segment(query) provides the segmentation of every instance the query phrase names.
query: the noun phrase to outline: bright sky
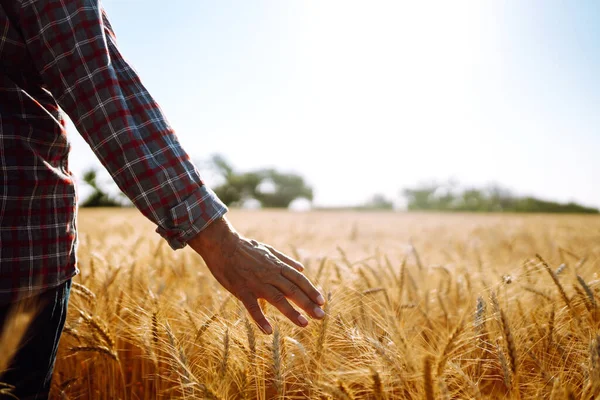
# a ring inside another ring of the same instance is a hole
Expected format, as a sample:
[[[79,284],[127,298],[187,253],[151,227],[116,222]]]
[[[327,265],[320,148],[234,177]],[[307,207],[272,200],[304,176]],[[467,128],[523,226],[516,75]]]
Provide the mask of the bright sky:
[[[343,205],[360,203],[378,191],[396,199],[400,189],[423,181],[455,178],[463,184],[483,185],[494,181],[519,193],[563,201],[573,200],[600,207],[600,2],[596,1],[404,1],[297,1],[103,0],[121,48],[161,106],[188,153],[196,160],[205,160],[213,153],[222,153],[240,170],[270,166],[302,174],[315,189],[317,205]],[[78,174],[96,160],[86,143],[73,131],[72,169]]]

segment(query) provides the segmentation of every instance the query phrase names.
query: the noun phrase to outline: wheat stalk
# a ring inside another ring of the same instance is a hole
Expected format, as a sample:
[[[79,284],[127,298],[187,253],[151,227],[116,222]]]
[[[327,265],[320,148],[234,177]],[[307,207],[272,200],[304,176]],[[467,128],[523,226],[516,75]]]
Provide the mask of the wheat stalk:
[[[456,327],[452,333],[449,337],[443,350],[437,365],[437,377],[442,376],[445,366],[450,354],[456,345],[459,337],[462,332],[465,324],[461,321]]]
[[[511,372],[515,375],[517,374],[518,364],[518,355],[515,340],[513,335],[506,315],[502,309],[500,309],[500,318],[503,329],[503,335],[506,342],[510,361]]]
[[[216,321],[218,317],[218,313],[214,313],[208,320],[203,323],[197,331],[195,338],[195,342],[197,342],[201,339],[204,334],[214,321]]]
[[[329,322],[330,317],[329,316],[331,293],[328,293],[328,300],[324,307],[325,316],[321,322],[321,326],[320,326],[316,349],[316,362],[320,361],[325,349],[325,347]]]
[[[572,307],[570,300],[567,295],[562,285],[555,274],[543,258],[538,254],[535,255],[547,271],[550,276],[557,287],[561,296],[561,297],[573,315],[575,317],[577,317]]]
[[[354,394],[353,393],[349,388],[342,380],[338,380],[337,386],[344,399],[349,400],[354,400],[355,398]]]
[[[549,316],[548,323],[547,343],[546,350],[549,353],[553,343],[554,328],[555,316],[555,312],[554,308],[552,308]]]
[[[433,381],[432,374],[432,366],[433,358],[427,355],[424,360],[423,373],[424,384],[425,398],[427,400],[435,400],[434,391]]]
[[[256,356],[256,339],[253,326],[252,325],[247,317],[245,317],[244,322],[248,344],[249,350],[248,357],[249,357],[248,361],[250,365],[254,365],[254,363]]]
[[[512,383],[512,375],[510,367],[505,355],[499,343],[497,341],[496,348],[498,357],[503,373],[504,382],[506,387],[511,391],[513,386]]]
[[[318,270],[317,275],[316,273],[315,281],[319,282],[320,280],[320,278],[324,270],[328,260],[327,257],[323,257],[321,260]]]
[[[89,306],[94,306],[96,301],[96,296],[90,289],[83,285],[76,282],[72,282],[71,290],[75,293],[79,294],[91,305]]]
[[[96,333],[102,340],[111,350],[114,349],[115,345],[114,338],[113,340],[112,336],[105,325],[100,323],[97,319],[86,313],[80,310],[80,315],[92,328],[94,333]]]
[[[592,308],[595,309],[597,308],[597,304],[596,301],[595,296],[592,290],[582,277],[579,275],[577,275],[577,279],[579,283],[582,287],[586,294],[589,302],[590,303]]]
[[[552,302],[552,298],[546,294],[534,288],[530,287],[524,287],[525,290],[537,295],[538,296],[539,296],[543,299],[549,302]]]
[[[372,392],[375,399],[378,400],[383,400],[383,384],[381,378],[381,377],[378,371],[374,369],[371,369],[372,388]]]
[[[230,337],[229,330],[228,327],[225,331],[225,333],[223,341],[223,351],[221,359],[221,362],[219,370],[219,375],[221,379],[226,375],[229,358],[230,348]]]
[[[93,352],[108,356],[111,359],[118,361],[118,355],[106,346],[74,346],[69,349],[70,354],[76,354],[82,352]]]
[[[273,334],[272,348],[273,366],[274,385],[277,393],[277,397],[283,396],[283,369],[281,353],[281,340],[279,327],[276,325]]]

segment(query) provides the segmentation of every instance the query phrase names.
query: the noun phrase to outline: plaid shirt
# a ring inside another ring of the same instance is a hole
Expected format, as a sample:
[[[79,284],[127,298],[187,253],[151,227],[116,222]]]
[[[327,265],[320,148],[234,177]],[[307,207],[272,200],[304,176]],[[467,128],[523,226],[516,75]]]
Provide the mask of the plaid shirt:
[[[65,111],[120,188],[143,214],[157,225],[157,232],[165,238],[174,249],[184,247],[186,242],[227,210],[213,192],[204,185],[198,172],[181,146],[157,104],[146,90],[136,73],[120,54],[113,31],[98,0],[0,0],[0,302],[9,302],[58,285],[77,274],[76,259],[77,234],[76,225],[76,194],[73,177],[68,167],[69,144],[61,109]]]

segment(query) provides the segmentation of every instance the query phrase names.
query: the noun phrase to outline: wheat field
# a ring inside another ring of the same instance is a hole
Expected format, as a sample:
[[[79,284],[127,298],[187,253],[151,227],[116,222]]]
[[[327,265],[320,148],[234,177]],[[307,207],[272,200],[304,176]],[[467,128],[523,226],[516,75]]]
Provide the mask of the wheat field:
[[[266,337],[248,318],[240,303],[221,288],[198,256],[188,249],[173,252],[153,230],[153,226],[134,210],[85,210],[80,213],[79,275],[74,281],[68,319],[61,341],[51,396],[64,399],[301,399],[466,399],[477,398],[542,399],[598,398],[600,394],[600,217],[580,216],[372,213],[334,212],[232,211],[227,215],[242,234],[270,244],[304,262],[306,275],[327,294],[326,319],[312,322],[304,329],[294,326],[268,304],[262,304],[276,332]]]

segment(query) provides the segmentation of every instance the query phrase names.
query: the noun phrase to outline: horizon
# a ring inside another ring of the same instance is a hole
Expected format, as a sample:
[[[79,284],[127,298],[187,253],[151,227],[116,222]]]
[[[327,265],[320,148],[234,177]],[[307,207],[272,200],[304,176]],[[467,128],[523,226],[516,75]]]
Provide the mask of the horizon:
[[[180,0],[165,8],[159,1],[109,0],[103,1],[121,49],[160,105],[192,160],[205,160],[213,153],[223,154],[238,170],[272,167],[301,174],[315,190],[314,206],[351,206],[363,203],[378,192],[396,201],[401,189],[429,181],[445,182],[453,178],[465,186],[483,187],[493,182],[517,194],[566,203],[571,201],[600,208],[600,188],[594,185],[595,171],[600,171],[600,160],[595,153],[600,147],[599,121],[600,83],[596,71],[600,70],[600,3],[589,1],[573,3],[465,2],[416,4],[378,1],[365,6],[358,2],[245,2],[215,3]],[[84,168],[101,166],[83,139],[69,126],[73,149],[70,159],[71,169],[79,178]],[[215,183],[214,177],[198,165],[209,187]],[[79,184],[83,197],[87,189]]]

